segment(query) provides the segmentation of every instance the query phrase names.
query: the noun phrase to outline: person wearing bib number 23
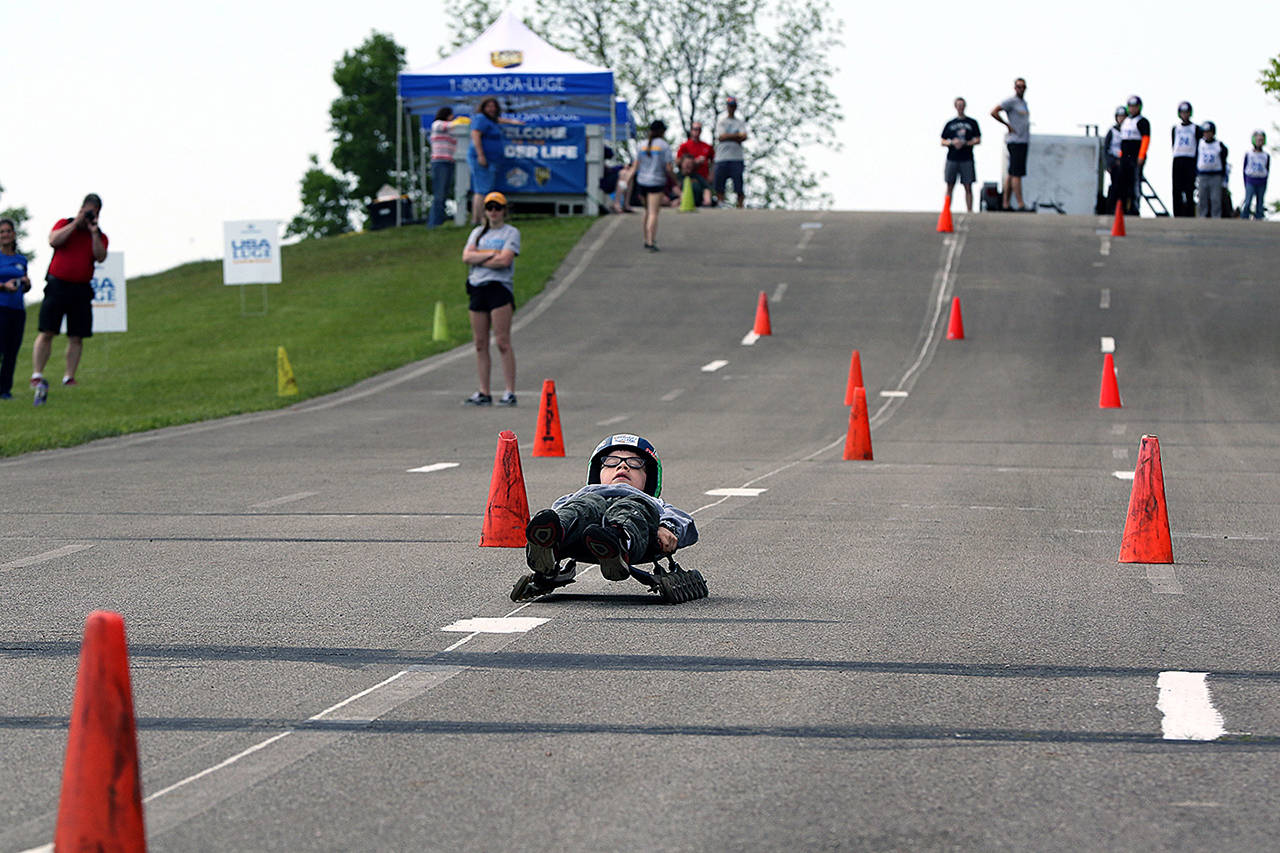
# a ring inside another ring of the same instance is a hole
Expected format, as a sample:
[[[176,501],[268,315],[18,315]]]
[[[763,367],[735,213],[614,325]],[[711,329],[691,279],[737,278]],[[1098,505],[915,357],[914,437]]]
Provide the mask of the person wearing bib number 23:
[[[1197,145],[1197,174],[1198,216],[1203,217],[1221,218],[1223,214],[1222,201],[1227,165],[1227,146],[1216,138],[1216,126],[1212,121],[1206,121],[1201,125],[1202,137]]]

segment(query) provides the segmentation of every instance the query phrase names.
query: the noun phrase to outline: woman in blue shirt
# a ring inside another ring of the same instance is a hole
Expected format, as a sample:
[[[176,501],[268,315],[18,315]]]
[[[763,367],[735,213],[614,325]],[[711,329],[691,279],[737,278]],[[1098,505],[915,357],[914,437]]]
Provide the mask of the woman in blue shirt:
[[[480,103],[477,113],[470,118],[470,144],[467,155],[471,176],[472,201],[471,220],[473,225],[482,225],[485,221],[483,197],[496,190],[504,156],[505,138],[499,124],[522,124],[520,121],[501,117],[501,109],[497,99],[493,97],[487,97]]]
[[[10,400],[17,356],[22,342],[26,319],[23,295],[31,289],[31,283],[27,273],[27,258],[18,252],[16,246],[16,225],[12,219],[0,217],[0,399]]]

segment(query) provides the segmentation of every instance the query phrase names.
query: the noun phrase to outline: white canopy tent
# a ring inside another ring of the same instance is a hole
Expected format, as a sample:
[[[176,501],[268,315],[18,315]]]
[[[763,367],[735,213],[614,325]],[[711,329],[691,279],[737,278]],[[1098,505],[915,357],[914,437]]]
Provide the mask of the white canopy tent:
[[[609,139],[617,138],[613,71],[586,62],[556,48],[537,36],[508,8],[475,41],[442,60],[398,75],[397,174],[401,170],[405,115],[416,117],[420,163],[425,151],[423,126],[442,107],[449,106],[457,117],[470,117],[485,97],[498,97],[504,115],[530,125],[584,125],[608,128]],[[466,137],[464,132],[457,159],[465,157]],[[413,142],[409,139],[409,168],[413,170]],[[585,192],[596,185],[590,177]]]

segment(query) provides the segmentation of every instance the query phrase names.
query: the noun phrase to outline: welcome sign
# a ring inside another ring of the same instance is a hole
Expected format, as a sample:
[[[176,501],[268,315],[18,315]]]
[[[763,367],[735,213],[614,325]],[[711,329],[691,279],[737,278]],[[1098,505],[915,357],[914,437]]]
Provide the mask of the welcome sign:
[[[281,283],[282,271],[280,257],[280,223],[275,220],[224,221],[224,285]]]
[[[518,126],[504,125],[502,129],[505,136],[503,171],[499,177],[500,189],[517,194],[583,194],[586,183],[586,135],[584,126]]]

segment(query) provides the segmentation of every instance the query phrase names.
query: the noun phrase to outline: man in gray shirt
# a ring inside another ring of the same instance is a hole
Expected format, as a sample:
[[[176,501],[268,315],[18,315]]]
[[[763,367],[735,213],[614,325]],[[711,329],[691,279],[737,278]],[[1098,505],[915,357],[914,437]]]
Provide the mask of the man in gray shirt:
[[[1003,192],[1003,209],[1014,210],[1010,205],[1011,193],[1017,196],[1018,210],[1026,211],[1022,190],[1022,178],[1025,174],[1030,134],[1029,109],[1023,97],[1026,89],[1026,80],[1018,77],[1014,82],[1015,93],[992,109],[991,115],[994,119],[1007,127],[1006,141],[1008,154],[1008,170]],[[1002,111],[1006,114],[1007,120],[999,115]]]
[[[745,194],[743,183],[744,167],[744,156],[742,144],[747,138],[747,123],[736,117],[737,101],[730,95],[726,100],[727,116],[719,120],[716,126],[714,188],[718,204],[723,204],[727,182],[733,180],[737,196],[736,204],[738,208],[744,208]]]

